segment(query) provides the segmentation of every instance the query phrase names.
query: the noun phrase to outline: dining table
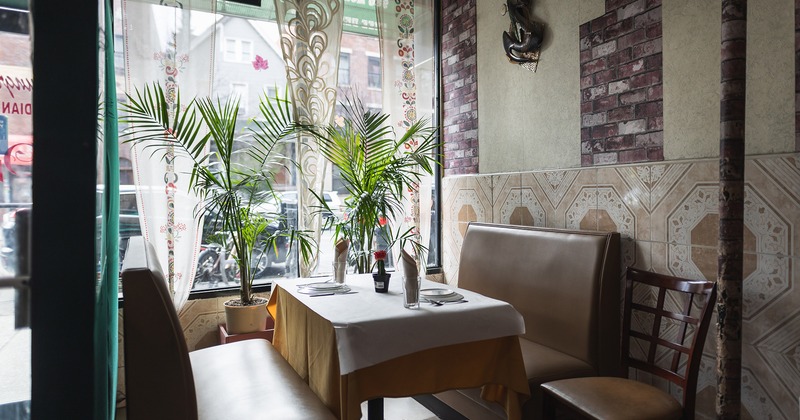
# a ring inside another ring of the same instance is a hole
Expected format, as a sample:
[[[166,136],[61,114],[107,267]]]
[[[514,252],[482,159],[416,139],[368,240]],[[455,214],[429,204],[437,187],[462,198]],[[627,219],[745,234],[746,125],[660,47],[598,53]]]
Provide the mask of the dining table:
[[[510,419],[520,419],[522,405],[529,397],[530,393],[518,338],[526,330],[522,317],[510,304],[467,290],[423,279],[419,288],[424,295],[436,292],[464,297],[454,300],[432,303],[423,298],[418,308],[403,307],[402,274],[392,273],[387,293],[376,293],[371,274],[347,274],[346,289],[334,293],[311,293],[306,285],[326,282],[325,278],[279,279],[273,282],[267,310],[275,323],[273,345],[333,413],[344,420],[361,419],[361,402],[381,402],[384,397],[391,398],[438,393],[446,390],[482,387],[481,398],[502,405]],[[370,405],[370,420],[376,414]]]

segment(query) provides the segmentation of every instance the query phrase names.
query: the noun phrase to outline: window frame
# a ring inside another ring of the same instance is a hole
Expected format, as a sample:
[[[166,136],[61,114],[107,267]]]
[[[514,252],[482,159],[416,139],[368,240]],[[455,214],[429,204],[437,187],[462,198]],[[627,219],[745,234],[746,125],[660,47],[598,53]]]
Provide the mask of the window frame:
[[[239,103],[239,119],[247,115],[249,98],[249,87],[248,83],[244,82],[236,81],[232,81],[229,86],[230,90],[230,96],[238,95]],[[240,85],[242,88],[241,93],[235,88]]]
[[[250,63],[253,59],[253,54],[254,48],[253,41],[249,39],[233,37],[225,37],[223,40],[223,61],[231,63]],[[233,51],[229,50],[229,43],[233,41]],[[244,44],[248,45],[247,51],[245,51]]]
[[[380,56],[376,56],[368,54],[367,57],[367,77],[368,89],[382,90],[382,64]],[[374,78],[377,78],[377,82],[373,83]],[[378,72],[372,72],[376,68]]]
[[[337,83],[339,86],[343,86],[347,87],[351,85],[351,65],[352,53],[349,51],[340,51],[338,65]],[[345,56],[346,58],[347,66],[343,73],[343,71],[342,60]],[[346,81],[341,80],[344,72],[346,76]]]

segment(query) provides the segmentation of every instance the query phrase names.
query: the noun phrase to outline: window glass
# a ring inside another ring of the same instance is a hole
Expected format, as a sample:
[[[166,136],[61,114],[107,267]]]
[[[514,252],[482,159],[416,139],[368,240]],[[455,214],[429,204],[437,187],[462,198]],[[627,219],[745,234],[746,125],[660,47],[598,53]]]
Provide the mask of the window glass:
[[[237,40],[233,39],[225,39],[225,61],[233,62],[237,60],[237,50],[238,44]]]
[[[370,88],[374,88],[381,89],[381,68],[380,57],[368,57],[368,85]]]
[[[338,77],[338,84],[341,86],[350,86],[350,53],[344,53],[344,52],[340,54],[339,62]]]
[[[0,91],[0,176],[0,220],[2,220],[2,248],[0,252],[0,275],[13,275],[16,271],[16,258],[17,250],[15,245],[16,223],[15,215],[18,209],[31,207],[31,169],[33,155],[32,116],[32,100],[33,76],[30,58],[31,54],[31,41],[27,31],[27,13],[22,13],[18,20],[25,23],[24,28],[8,27],[8,21],[0,29],[0,43],[3,47],[3,54],[0,54],[0,75],[3,81]]]
[[[222,101],[233,94],[240,98],[240,114],[236,132],[246,136],[244,128],[259,112],[259,101],[265,94],[272,97],[286,94],[286,66],[282,58],[280,35],[276,22],[259,19],[188,10],[192,24],[191,33],[193,37],[207,37],[215,24],[218,37],[215,42],[214,62],[192,59],[191,50],[184,66],[212,66],[212,93]],[[337,102],[347,95],[356,95],[372,111],[381,111],[383,105],[380,44],[375,31],[358,30],[350,18],[350,26],[346,25],[340,42],[343,52],[339,55]],[[218,236],[207,223],[203,228],[198,270],[194,280],[193,291],[227,287],[237,287],[236,278],[224,273],[224,263],[219,252],[215,259],[207,260],[208,252],[219,246]],[[130,155],[130,146],[123,144],[120,148],[120,182],[131,187],[121,191],[121,239],[140,234],[133,183],[133,168]],[[271,211],[282,212],[288,217],[290,226],[297,226],[297,173],[293,168],[278,173],[273,187],[277,193],[277,199],[267,204]],[[297,255],[289,255],[287,242],[269,256],[257,270],[256,284],[266,283],[277,277],[297,275]],[[348,194],[337,172],[327,165],[322,195],[335,213],[341,213],[341,206]],[[315,274],[321,275],[330,273],[333,254],[333,230],[325,230],[321,233],[319,265]],[[137,48],[137,45],[124,45],[121,18],[114,27],[118,30],[117,47]],[[117,61],[117,77],[124,85],[125,77],[125,59]],[[296,153],[294,145],[283,145],[280,154],[294,158]],[[154,28],[157,34],[166,34],[169,28]],[[124,101],[124,88],[120,86],[118,101]],[[335,114],[342,114],[338,104]],[[281,229],[286,227],[274,226],[269,229]],[[126,41],[136,44],[136,38]],[[154,10],[164,6],[152,5]]]
[[[252,42],[245,40],[240,41],[241,49],[241,55],[240,62],[248,62],[252,60],[252,56],[253,44]]]
[[[248,113],[249,94],[248,85],[245,83],[237,83],[235,82],[231,84],[231,92],[239,101],[239,111],[240,115],[247,115]]]
[[[32,118],[32,100],[33,80],[28,12],[3,8],[0,12],[0,44],[2,48],[0,55],[0,132],[0,221],[0,277],[15,276],[18,247],[16,243],[16,216],[18,209],[31,207],[31,171],[33,155]],[[12,287],[0,288],[0,363],[3,372],[0,376],[0,397],[11,397],[0,400],[0,417],[17,415],[29,419],[31,393],[30,328],[15,329],[15,301],[20,298]]]

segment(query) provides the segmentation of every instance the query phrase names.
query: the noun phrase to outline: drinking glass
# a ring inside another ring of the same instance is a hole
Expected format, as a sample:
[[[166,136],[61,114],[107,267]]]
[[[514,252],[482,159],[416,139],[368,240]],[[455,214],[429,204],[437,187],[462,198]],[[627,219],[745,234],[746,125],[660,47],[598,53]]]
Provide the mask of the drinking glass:
[[[340,284],[344,284],[345,282],[347,264],[343,262],[333,262],[333,278],[335,283]]]
[[[415,309],[419,308],[420,304],[419,299],[420,293],[421,278],[418,276],[414,278],[403,278],[403,290],[404,308]]]

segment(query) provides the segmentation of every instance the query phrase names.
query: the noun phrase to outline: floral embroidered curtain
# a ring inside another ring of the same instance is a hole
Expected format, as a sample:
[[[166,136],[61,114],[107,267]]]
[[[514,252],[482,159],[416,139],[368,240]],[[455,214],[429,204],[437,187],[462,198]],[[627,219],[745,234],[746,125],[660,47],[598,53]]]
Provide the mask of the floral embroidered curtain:
[[[146,85],[156,82],[162,86],[173,107],[177,106],[176,97],[178,90],[184,107],[194,96],[208,96],[211,91],[213,76],[213,58],[216,39],[216,30],[214,10],[216,2],[212,0],[192,0],[186,7],[179,1],[162,1],[159,5],[152,2],[124,0],[122,4],[123,33],[125,49],[125,92],[132,95]],[[202,222],[195,221],[194,212],[198,199],[187,188],[192,166],[189,160],[171,151],[162,159],[163,154],[141,146],[133,146],[131,150],[142,234],[156,249],[176,307],[179,311],[187,300],[194,278],[202,231]],[[199,34],[192,33],[202,23],[206,30]]]
[[[384,0],[376,3],[382,58],[383,103],[383,112],[389,114],[394,130],[400,134],[417,121],[424,118],[432,122],[434,115],[435,72],[433,20],[434,16],[433,0]],[[414,226],[415,239],[426,247],[430,247],[432,195],[433,176],[425,176],[420,183],[406,191],[406,204],[405,219],[392,223],[404,230]],[[414,150],[418,145],[417,141],[412,139],[404,146],[409,150]],[[420,273],[424,272],[426,264],[420,257],[419,266]],[[394,255],[400,255],[399,248],[392,251]]]
[[[293,103],[296,120],[307,124],[326,125],[330,123],[333,116],[336,103],[338,68],[344,4],[342,0],[275,0],[276,15],[281,35],[281,49],[286,68],[287,84]],[[298,140],[296,154],[303,171],[298,174],[298,228],[313,232],[315,240],[319,243],[321,229],[321,217],[315,210],[316,199],[309,190],[322,191],[327,164],[312,138],[303,136]],[[311,261],[300,263],[300,277],[307,277],[311,275],[318,263],[319,252],[315,252]],[[333,244],[319,244],[324,247]]]

